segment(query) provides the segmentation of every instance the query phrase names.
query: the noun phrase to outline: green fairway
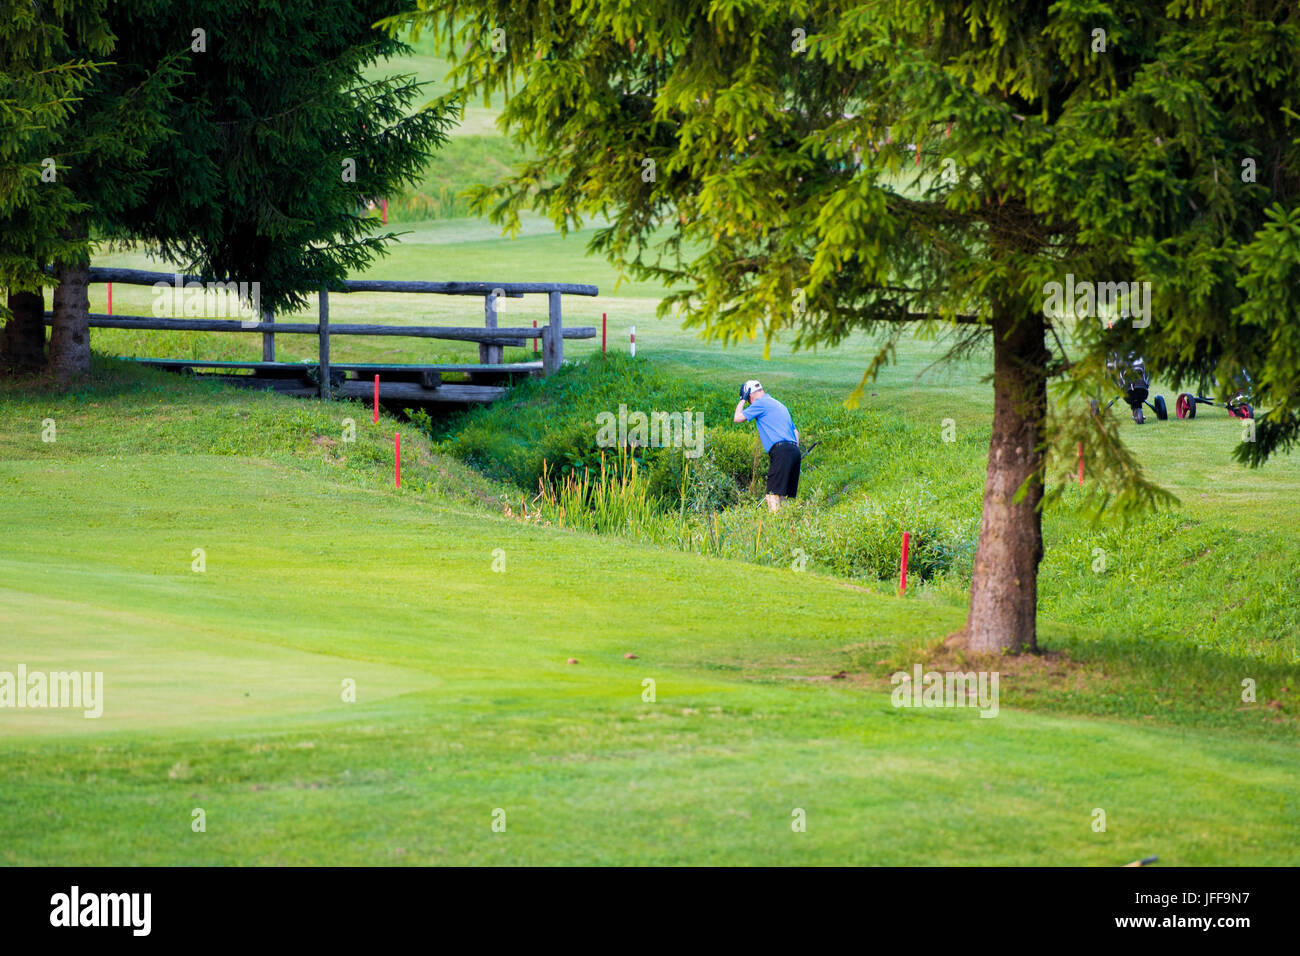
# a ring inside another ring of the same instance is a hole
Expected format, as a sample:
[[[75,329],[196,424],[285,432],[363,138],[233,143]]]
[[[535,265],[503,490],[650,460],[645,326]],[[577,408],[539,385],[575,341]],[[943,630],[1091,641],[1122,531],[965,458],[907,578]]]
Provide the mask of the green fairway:
[[[1009,706],[1017,682],[1008,675],[996,720],[965,710],[897,710],[880,686],[823,680],[845,653],[886,657],[958,627],[962,609],[936,595],[901,600],[824,577],[518,523],[499,514],[498,489],[430,450],[424,440],[390,419],[373,426],[363,408],[234,393],[154,373],[130,373],[74,395],[6,395],[0,425],[0,669],[103,671],[103,717],[67,710],[0,710],[3,863],[682,863],[1115,864],[1156,852],[1168,864],[1295,863],[1300,777],[1295,740],[1241,724],[1230,730],[1185,726],[1175,713],[1150,721],[1055,714]],[[404,488],[393,488],[389,450],[394,429],[404,429]],[[357,442],[341,442],[342,418],[356,419]],[[41,442],[41,421],[57,421],[57,442]],[[196,807],[206,814],[206,833],[190,829]],[[791,830],[794,810],[806,812],[807,832]],[[1106,832],[1093,832],[1094,810],[1106,811]],[[192,571],[194,548],[204,549],[205,571]],[[505,810],[506,832],[491,829],[496,809]],[[356,702],[343,701],[344,681],[355,681]]]

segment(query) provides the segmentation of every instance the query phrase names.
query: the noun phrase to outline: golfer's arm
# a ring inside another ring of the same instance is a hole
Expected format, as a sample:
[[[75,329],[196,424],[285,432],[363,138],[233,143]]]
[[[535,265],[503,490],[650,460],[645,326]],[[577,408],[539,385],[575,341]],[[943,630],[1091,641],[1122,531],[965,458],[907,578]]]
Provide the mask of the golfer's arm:
[[[743,413],[745,403],[742,399],[736,407],[733,418],[733,422],[738,423],[742,423],[746,420]]]

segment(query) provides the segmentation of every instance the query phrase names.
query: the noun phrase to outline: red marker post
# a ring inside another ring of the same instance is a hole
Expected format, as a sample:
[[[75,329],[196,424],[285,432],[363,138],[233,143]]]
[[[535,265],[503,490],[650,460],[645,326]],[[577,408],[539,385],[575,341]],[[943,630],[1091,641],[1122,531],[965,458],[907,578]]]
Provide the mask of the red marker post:
[[[387,223],[388,207],[388,201],[386,198],[381,200],[382,216],[381,223],[386,224]]]
[[[112,296],[112,284],[110,281],[107,285],[107,315],[113,315]]]
[[[900,596],[905,594],[907,577],[909,549],[910,545],[910,532],[903,532],[901,560],[900,565],[900,581],[899,590]]]
[[[378,423],[379,407],[379,382],[380,378],[378,374],[376,374],[374,380],[374,422]]]
[[[538,340],[536,336],[533,339],[533,348],[534,352],[538,352]],[[537,328],[537,321],[535,318],[532,323],[534,328]]]
[[[401,452],[400,433],[395,433],[395,483],[398,489],[401,485]]]

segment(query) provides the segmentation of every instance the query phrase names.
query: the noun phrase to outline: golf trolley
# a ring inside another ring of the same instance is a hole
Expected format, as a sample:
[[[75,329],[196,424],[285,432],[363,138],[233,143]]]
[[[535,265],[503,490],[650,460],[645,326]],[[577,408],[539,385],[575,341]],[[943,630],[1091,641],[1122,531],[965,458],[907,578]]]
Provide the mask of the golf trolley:
[[[1150,377],[1146,370],[1143,358],[1130,351],[1126,359],[1120,359],[1118,352],[1111,352],[1107,362],[1107,369],[1122,394],[1108,402],[1105,407],[1109,408],[1121,397],[1131,409],[1134,421],[1138,424],[1145,424],[1144,406],[1151,408],[1160,422],[1168,419],[1167,408],[1163,395],[1157,395],[1149,402]],[[1099,401],[1095,399],[1091,402],[1093,414],[1098,413],[1100,406]]]
[[[1231,398],[1221,406],[1212,399],[1181,392],[1176,399],[1175,411],[1178,419],[1192,419],[1196,417],[1197,405],[1202,404],[1226,408],[1231,417],[1243,419],[1253,419],[1252,380],[1247,371],[1243,368],[1240,373],[1234,376],[1234,383],[1236,390]]]

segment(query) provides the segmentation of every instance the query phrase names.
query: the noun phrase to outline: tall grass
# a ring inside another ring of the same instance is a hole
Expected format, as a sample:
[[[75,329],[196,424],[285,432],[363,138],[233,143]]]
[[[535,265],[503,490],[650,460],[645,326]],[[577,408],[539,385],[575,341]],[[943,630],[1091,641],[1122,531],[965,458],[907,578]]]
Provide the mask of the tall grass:
[[[868,580],[889,580],[898,574],[899,546],[904,528],[913,533],[911,568],[915,580],[968,575],[974,540],[956,551],[950,534],[937,528],[911,525],[908,518],[916,513],[916,502],[890,509],[863,499],[828,507],[824,493],[815,492],[806,499],[788,501],[779,513],[771,514],[761,500],[706,513],[690,508],[693,480],[689,459],[671,503],[653,492],[646,471],[626,448],[611,456],[602,455],[599,467],[563,472],[545,462],[533,513],[523,510],[522,516],[572,530],[613,535],[688,552],[799,570],[816,569]]]
[[[544,461],[538,500],[543,518],[561,526],[604,534],[634,532],[648,527],[662,517],[638,463],[624,447],[620,447],[615,468],[602,453],[598,474],[587,468],[564,475],[558,475],[548,463]]]

